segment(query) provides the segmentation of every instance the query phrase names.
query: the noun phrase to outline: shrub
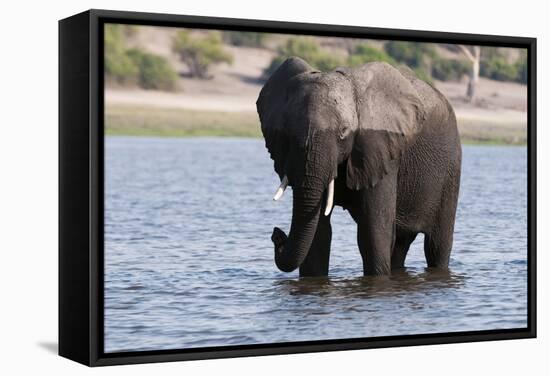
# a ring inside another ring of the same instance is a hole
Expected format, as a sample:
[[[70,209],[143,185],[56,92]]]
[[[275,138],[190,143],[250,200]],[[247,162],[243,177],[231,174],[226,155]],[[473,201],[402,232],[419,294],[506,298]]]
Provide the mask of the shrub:
[[[267,38],[269,34],[257,32],[247,32],[233,31],[223,32],[223,39],[225,42],[235,46],[260,47],[264,47]]]
[[[427,61],[436,57],[436,52],[433,46],[429,44],[416,42],[394,41],[389,41],[384,45],[384,49],[388,55],[398,62],[403,63],[412,68],[416,68],[424,66]]]
[[[183,30],[177,33],[173,41],[172,47],[174,52],[178,54],[181,60],[186,64],[189,69],[191,76],[203,79],[210,78],[209,69],[212,64],[225,62],[231,64],[233,61],[233,56],[224,50],[221,35],[217,32],[209,32],[206,36],[195,38],[191,36],[189,31]]]
[[[177,77],[176,73],[167,60],[161,57],[136,48],[132,49],[127,49],[126,44],[126,38],[130,37],[137,32],[136,26],[108,24],[105,27],[104,45],[105,47],[105,74],[106,78],[122,85],[137,84],[141,87],[147,89],[173,90],[176,86]]]
[[[323,54],[323,52],[317,43],[313,40],[303,37],[292,37],[294,38],[289,38],[284,46],[280,48],[280,53],[292,56],[298,56],[306,60],[313,60],[319,57],[318,56]]]
[[[502,81],[515,81],[518,77],[518,68],[516,65],[507,63],[505,59],[501,57],[496,57],[489,60],[482,61],[480,64],[480,75],[492,79]]]
[[[470,63],[464,60],[450,59],[435,58],[432,63],[431,72],[432,77],[438,80],[445,81],[456,81],[461,79],[463,75],[468,74],[471,69]]]
[[[138,68],[138,84],[143,88],[147,89],[170,90],[176,89],[177,75],[175,71],[166,59],[160,56],[135,48],[127,51],[128,56]]]
[[[352,54],[348,58],[348,65],[353,67],[368,63],[374,61],[383,61],[391,64],[395,64],[395,61],[388,54],[365,43],[358,45],[354,47]]]
[[[322,53],[313,60],[313,66],[322,71],[329,71],[334,69],[339,66],[343,66],[343,61],[341,57],[332,55],[327,53]]]
[[[292,56],[300,57],[313,67],[322,71],[326,71],[331,70],[343,64],[343,59],[320,48],[316,42],[307,38],[301,37],[296,37],[294,38],[289,38],[284,46],[281,46],[278,51],[278,56],[274,57],[269,65],[264,71],[264,77],[269,77],[279,66],[286,59]]]
[[[518,58],[515,62],[511,63],[509,61],[507,53],[501,49],[493,47],[483,47],[481,52],[482,60],[480,64],[480,76],[486,77],[492,79],[502,81],[514,81],[522,83],[527,83],[527,55],[525,50],[522,50]]]
[[[105,57],[104,63],[105,65],[105,74],[106,78],[114,81],[120,84],[126,84],[134,82],[137,78],[138,72],[138,67],[127,54],[126,50],[123,25],[106,24],[105,27],[104,39]]]

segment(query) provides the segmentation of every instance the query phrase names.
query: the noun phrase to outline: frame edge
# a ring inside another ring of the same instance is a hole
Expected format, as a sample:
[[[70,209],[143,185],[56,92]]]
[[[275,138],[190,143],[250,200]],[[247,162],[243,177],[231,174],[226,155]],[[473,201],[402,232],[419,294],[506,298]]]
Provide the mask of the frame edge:
[[[90,294],[90,284],[94,276],[90,274],[89,193],[89,179],[90,157],[89,153],[90,101],[90,47],[89,10],[59,21],[58,38],[59,76],[58,80],[59,96],[59,166],[59,246],[58,250],[59,276],[58,327],[59,355],[86,365],[90,365],[90,340],[91,336],[89,315],[93,305]]]

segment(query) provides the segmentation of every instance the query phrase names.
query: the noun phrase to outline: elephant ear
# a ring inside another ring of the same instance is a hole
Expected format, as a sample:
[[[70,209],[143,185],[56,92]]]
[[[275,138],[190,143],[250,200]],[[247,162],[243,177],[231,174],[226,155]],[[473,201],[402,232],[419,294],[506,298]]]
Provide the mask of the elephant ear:
[[[285,128],[285,124],[287,93],[287,88],[292,78],[304,72],[315,71],[303,60],[296,57],[291,57],[284,61],[272,75],[263,87],[256,102],[257,110],[260,119],[262,132],[265,140],[265,144],[274,162],[274,167],[276,172],[282,179],[285,174],[285,165],[289,147]]]
[[[388,173],[392,161],[399,159],[409,144],[413,141],[420,130],[425,118],[424,106],[417,92],[408,80],[397,70],[388,64],[376,62],[367,64],[355,69],[346,70],[346,75],[350,75],[356,89],[356,98],[358,122],[358,128],[355,138],[352,151],[347,166],[347,184],[350,189],[358,190],[368,187],[373,187]]]

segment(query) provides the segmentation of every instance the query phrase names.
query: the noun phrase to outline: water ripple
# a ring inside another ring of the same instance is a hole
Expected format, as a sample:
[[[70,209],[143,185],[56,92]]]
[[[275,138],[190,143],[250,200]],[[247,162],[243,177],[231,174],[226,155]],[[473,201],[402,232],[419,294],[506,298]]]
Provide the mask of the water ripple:
[[[526,327],[526,293],[526,148],[464,146],[461,189],[450,273],[427,269],[422,249],[423,239],[420,235],[409,252],[406,270],[386,278],[363,277],[360,257],[356,244],[356,227],[346,212],[337,209],[333,214],[333,238],[329,278],[298,278],[297,273],[283,274],[275,268],[270,237],[273,225],[288,229],[291,216],[291,192],[275,204],[270,198],[278,182],[262,140],[220,139],[172,139],[108,137],[106,141],[105,264],[105,348],[107,352],[150,350],[428,333]]]

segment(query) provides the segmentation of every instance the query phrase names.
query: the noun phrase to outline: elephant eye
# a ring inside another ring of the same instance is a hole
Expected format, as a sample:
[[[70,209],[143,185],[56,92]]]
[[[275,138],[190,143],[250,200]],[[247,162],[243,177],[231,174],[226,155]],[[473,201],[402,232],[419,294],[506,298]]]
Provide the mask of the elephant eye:
[[[339,138],[342,140],[348,136],[350,132],[350,128],[346,127],[341,127],[339,130]]]

